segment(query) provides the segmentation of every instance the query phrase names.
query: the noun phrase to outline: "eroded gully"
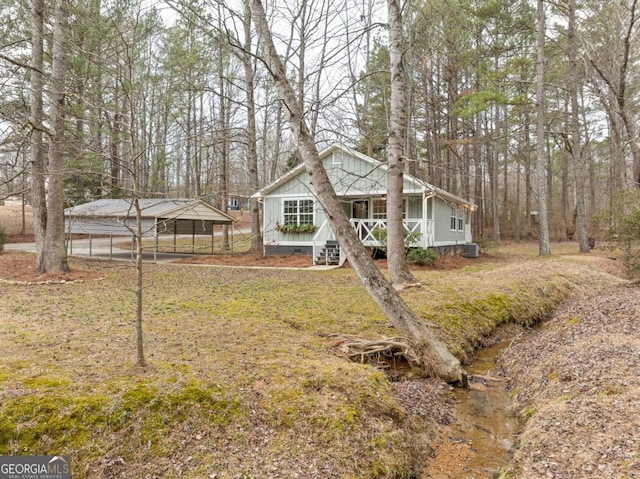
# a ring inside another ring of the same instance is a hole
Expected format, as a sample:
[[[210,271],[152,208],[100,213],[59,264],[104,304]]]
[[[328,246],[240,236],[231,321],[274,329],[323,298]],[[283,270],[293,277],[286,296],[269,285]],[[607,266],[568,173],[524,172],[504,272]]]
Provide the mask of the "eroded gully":
[[[498,477],[498,471],[509,463],[517,443],[521,425],[511,409],[509,382],[500,376],[496,359],[509,344],[508,341],[476,352],[473,363],[466,368],[468,373],[473,379],[470,390],[455,389],[454,422],[444,428],[439,440],[434,444],[434,457],[420,479],[481,479]]]

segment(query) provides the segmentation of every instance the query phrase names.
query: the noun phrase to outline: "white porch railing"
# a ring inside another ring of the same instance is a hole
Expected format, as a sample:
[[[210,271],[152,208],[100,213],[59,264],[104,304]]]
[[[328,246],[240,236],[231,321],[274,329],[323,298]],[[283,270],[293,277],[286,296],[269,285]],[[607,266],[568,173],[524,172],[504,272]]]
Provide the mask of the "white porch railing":
[[[414,241],[406,246],[426,248],[434,245],[434,231],[433,220],[425,220],[419,218],[415,219],[405,219],[403,223],[405,234],[413,236]],[[354,226],[358,235],[366,246],[370,246],[377,247],[382,246],[380,231],[386,231],[387,227],[387,221],[382,219],[377,220],[367,219],[358,219],[352,218],[350,221]]]

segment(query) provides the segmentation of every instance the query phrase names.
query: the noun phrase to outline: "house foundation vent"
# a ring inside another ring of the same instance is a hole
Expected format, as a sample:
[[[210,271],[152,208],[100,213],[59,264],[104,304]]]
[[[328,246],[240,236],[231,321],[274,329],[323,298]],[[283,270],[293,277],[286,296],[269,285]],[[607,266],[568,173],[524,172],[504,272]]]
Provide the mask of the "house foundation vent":
[[[478,258],[479,256],[479,245],[475,243],[468,243],[463,245],[463,255],[464,257],[473,258]]]

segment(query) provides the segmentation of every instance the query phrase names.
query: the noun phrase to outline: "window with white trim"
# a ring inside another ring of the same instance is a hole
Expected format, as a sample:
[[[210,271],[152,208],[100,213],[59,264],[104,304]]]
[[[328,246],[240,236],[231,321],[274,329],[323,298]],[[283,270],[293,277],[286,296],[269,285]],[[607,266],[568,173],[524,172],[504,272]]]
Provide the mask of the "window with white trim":
[[[457,221],[457,208],[453,207],[451,208],[450,225],[450,230],[452,231],[456,231]]]
[[[465,214],[465,210],[459,207],[458,212],[458,231],[464,231]]]
[[[284,200],[283,205],[283,225],[292,225],[313,224],[313,200],[307,199],[294,199],[292,200]]]

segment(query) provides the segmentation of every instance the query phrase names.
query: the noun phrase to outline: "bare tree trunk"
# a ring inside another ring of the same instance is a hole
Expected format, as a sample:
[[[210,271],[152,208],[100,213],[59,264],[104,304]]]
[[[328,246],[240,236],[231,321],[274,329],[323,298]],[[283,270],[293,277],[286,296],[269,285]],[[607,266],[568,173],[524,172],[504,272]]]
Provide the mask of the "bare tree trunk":
[[[490,177],[489,179],[491,191],[492,209],[493,240],[496,245],[500,245],[501,240],[500,225],[500,213],[498,179],[499,181],[499,146],[500,124],[500,113],[497,104],[494,108],[495,117],[494,124],[494,132],[493,147],[490,152],[489,157],[490,166],[489,171]]]
[[[545,155],[545,71],[545,37],[546,25],[544,7],[544,0],[537,0],[537,10],[538,14],[537,31],[537,80],[536,84],[537,112],[537,162],[536,166],[537,180],[538,204],[539,228],[539,256],[548,256],[551,254],[549,242],[548,213],[547,215],[547,191],[545,179],[544,159]]]
[[[247,100],[247,140],[249,171],[249,185],[252,192],[259,190],[258,160],[256,146],[256,125],[255,110],[254,87],[254,78],[251,29],[251,9],[250,0],[245,0],[243,24],[244,30],[244,52],[242,52],[242,60],[244,65]],[[259,204],[257,198],[250,198],[250,205],[251,241],[250,252],[256,254],[262,254],[262,236],[260,228],[260,215]]]
[[[229,197],[229,141],[230,126],[229,122],[230,110],[229,100],[226,92],[225,63],[224,58],[223,43],[220,42],[218,52],[218,67],[219,97],[219,115],[221,135],[221,140],[220,153],[221,157],[220,178],[220,202],[219,207],[223,212],[227,213],[228,209]],[[222,225],[222,250],[230,250],[230,242],[229,229],[227,225]],[[222,16],[219,10],[219,22],[222,22]],[[219,23],[218,30],[223,31],[222,25]]]
[[[136,259],[135,302],[135,319],[136,366],[143,367],[147,366],[144,354],[143,313],[142,309],[143,305],[143,258],[142,241],[143,237],[142,224],[142,211],[139,202],[138,191],[134,195],[133,203],[136,214],[136,230],[135,234],[136,246]],[[136,173],[134,180],[136,185],[139,179]],[[138,190],[137,185],[133,189]]]
[[[404,223],[403,219],[404,207],[403,189],[404,155],[404,141],[406,134],[405,81],[404,77],[402,17],[399,0],[388,0],[389,42],[389,46],[391,81],[391,97],[387,181],[387,252],[389,272],[392,283],[396,289],[401,289],[408,284],[419,284],[418,280],[411,274],[407,264],[404,241]]]
[[[280,160],[281,152],[282,130],[283,118],[282,111],[283,103],[279,98],[277,101],[276,114],[276,121],[275,119],[276,126],[274,136],[274,146],[272,162],[270,171],[269,182],[272,182],[276,180],[278,173],[278,168]]]
[[[530,141],[531,141],[529,128],[530,120],[529,110],[527,110],[525,120],[525,148],[526,152],[525,165],[525,202],[526,224],[526,238],[531,240],[533,232],[532,217],[531,213],[532,205],[531,165],[532,151]]]
[[[311,177],[316,195],[326,212],[330,226],[367,291],[388,319],[400,333],[422,344],[424,348],[422,352],[424,367],[434,366],[430,372],[450,382],[464,381],[466,376],[459,362],[433,334],[425,324],[419,320],[378,269],[351,225],[323,166],[311,135],[303,119],[303,107],[296,97],[294,90],[286,76],[283,64],[273,42],[267,19],[261,0],[252,0],[252,16],[258,35],[260,45],[265,56],[264,61],[289,112],[289,123],[298,135],[300,154],[308,173]]]
[[[577,86],[577,66],[575,32],[575,22],[576,0],[569,0],[568,38],[569,66],[569,90],[571,105],[571,125],[572,147],[572,156],[574,168],[574,175],[576,194],[577,230],[579,242],[579,249],[581,253],[586,253],[590,252],[588,241],[586,223],[585,196],[585,175],[584,160],[582,157],[582,149],[580,139],[580,133],[579,110]]]
[[[31,90],[31,103],[30,110],[32,129],[30,142],[31,150],[31,197],[34,222],[34,233],[36,245],[36,256],[35,271],[42,271],[45,248],[46,220],[47,216],[46,205],[45,180],[46,173],[45,168],[43,140],[43,73],[44,65],[43,61],[44,27],[44,0],[32,0],[31,6],[32,28],[32,49],[30,86]]]
[[[40,268],[40,272],[55,273],[64,273],[69,271],[64,234],[64,169],[65,133],[65,90],[66,68],[66,38],[68,27],[68,0],[57,0],[55,7],[55,23],[53,35],[53,44],[50,95],[51,101],[51,121],[49,149],[49,164],[46,227],[43,262]]]

